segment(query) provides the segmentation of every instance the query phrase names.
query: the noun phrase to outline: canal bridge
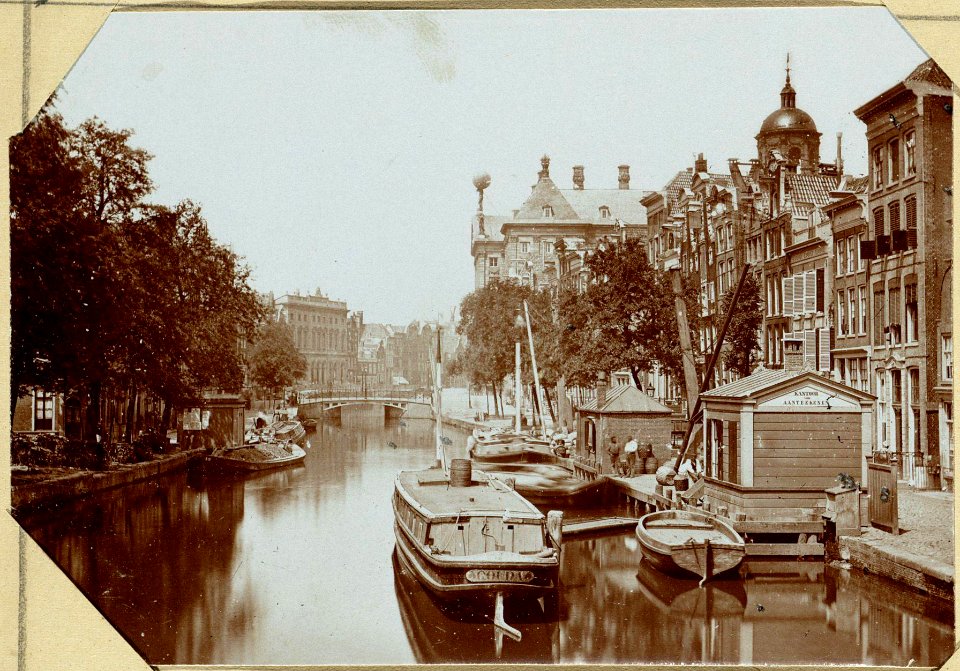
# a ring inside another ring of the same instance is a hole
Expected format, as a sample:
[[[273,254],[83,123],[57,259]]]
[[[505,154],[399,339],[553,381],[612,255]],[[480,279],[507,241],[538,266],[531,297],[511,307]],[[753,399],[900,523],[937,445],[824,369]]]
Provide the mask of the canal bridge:
[[[376,389],[362,389],[336,389],[306,390],[298,392],[298,404],[299,414],[303,417],[314,419],[329,418],[339,414],[344,407],[356,406],[377,407],[383,408],[385,418],[404,416],[411,418],[433,418],[431,396],[423,391],[409,390],[398,390],[394,388]]]

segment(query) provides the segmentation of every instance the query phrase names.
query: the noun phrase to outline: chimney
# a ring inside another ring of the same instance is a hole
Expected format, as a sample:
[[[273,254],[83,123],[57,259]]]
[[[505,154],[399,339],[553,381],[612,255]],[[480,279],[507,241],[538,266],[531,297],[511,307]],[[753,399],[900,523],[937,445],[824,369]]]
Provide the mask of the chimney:
[[[538,175],[540,180],[542,180],[549,177],[549,168],[550,160],[549,156],[545,155],[541,157],[541,164],[542,168]]]
[[[619,175],[618,179],[619,185],[619,189],[626,190],[630,188],[629,185],[630,180],[629,169],[629,165],[618,165]]]
[[[801,339],[789,338],[785,337],[783,340],[783,366],[784,370],[797,372],[803,370],[804,364],[804,341]]]
[[[596,406],[597,410],[601,410],[605,404],[608,387],[607,382],[607,377],[605,371],[600,371],[597,376],[596,391]]]
[[[580,165],[575,165],[577,166],[573,166],[573,179],[574,189],[579,190],[584,190],[584,166]]]
[[[843,174],[842,144],[842,132],[837,132],[836,166],[837,175],[842,178]]]
[[[695,162],[694,171],[696,173],[703,173],[707,172],[707,163],[702,152],[701,152]]]

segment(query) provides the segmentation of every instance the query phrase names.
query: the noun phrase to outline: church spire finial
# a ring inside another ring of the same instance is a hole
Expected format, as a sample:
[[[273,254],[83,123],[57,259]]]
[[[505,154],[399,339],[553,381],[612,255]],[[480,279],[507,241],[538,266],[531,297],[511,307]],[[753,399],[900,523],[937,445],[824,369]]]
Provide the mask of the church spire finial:
[[[790,52],[787,52],[786,61],[786,84],[789,85],[790,83]]]

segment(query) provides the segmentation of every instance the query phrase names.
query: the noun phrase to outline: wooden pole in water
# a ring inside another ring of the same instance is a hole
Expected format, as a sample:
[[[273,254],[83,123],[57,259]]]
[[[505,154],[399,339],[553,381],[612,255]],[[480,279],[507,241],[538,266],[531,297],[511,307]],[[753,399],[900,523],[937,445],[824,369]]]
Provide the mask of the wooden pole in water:
[[[522,635],[519,630],[507,624],[504,619],[504,610],[503,591],[496,592],[495,604],[494,623],[495,627],[503,631],[507,636],[516,641],[521,641]]]

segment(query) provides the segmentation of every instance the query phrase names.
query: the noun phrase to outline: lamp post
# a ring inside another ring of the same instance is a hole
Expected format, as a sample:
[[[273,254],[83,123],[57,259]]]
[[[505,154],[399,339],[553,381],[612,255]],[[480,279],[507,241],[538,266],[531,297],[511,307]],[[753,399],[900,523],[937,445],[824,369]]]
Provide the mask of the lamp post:
[[[522,388],[520,373],[521,373],[521,338],[524,321],[521,315],[519,306],[516,311],[515,324],[516,339],[515,340],[515,430],[518,434],[521,429],[521,410]]]

